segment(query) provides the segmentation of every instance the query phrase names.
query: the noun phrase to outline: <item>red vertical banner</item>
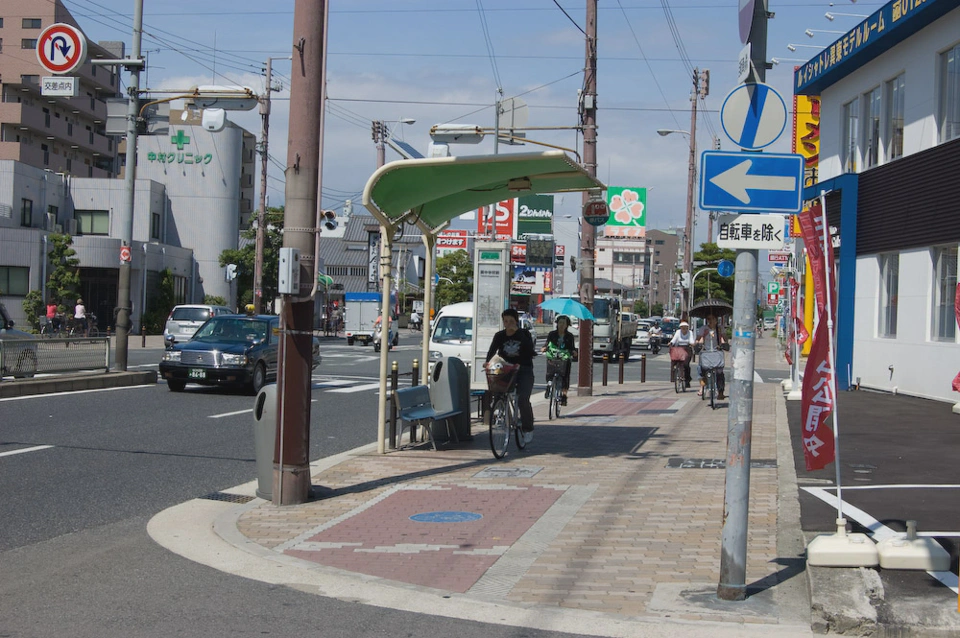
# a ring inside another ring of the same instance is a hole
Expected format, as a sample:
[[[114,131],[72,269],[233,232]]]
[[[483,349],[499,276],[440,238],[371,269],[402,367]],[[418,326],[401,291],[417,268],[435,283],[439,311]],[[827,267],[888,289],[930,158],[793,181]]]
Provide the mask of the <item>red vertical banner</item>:
[[[802,385],[801,408],[802,440],[805,462],[807,471],[821,469],[835,460],[834,434],[827,420],[835,406],[835,398],[833,394],[833,379],[834,369],[829,344],[828,325],[825,308],[821,310],[812,345],[805,369]]]
[[[960,326],[960,283],[958,283],[955,298],[955,316],[958,326]],[[954,391],[960,392],[960,373],[953,379],[952,387]]]
[[[833,317],[836,317],[836,291],[832,244],[827,233],[827,241],[824,247],[824,225],[826,221],[821,205],[818,201],[808,209],[800,213],[798,217],[813,276],[815,297],[819,308],[826,308],[828,293],[830,297],[830,305]],[[827,279],[829,269],[829,283]]]
[[[792,321],[794,334],[793,336],[797,344],[801,345],[809,339],[809,334],[804,324],[803,310],[799,303],[799,294],[800,284],[796,279],[790,278],[790,284],[791,306],[793,313]]]

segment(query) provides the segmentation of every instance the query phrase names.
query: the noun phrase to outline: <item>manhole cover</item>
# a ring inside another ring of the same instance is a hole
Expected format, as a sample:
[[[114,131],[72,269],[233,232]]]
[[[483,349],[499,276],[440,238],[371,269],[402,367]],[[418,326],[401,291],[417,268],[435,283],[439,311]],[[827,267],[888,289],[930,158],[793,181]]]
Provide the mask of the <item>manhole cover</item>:
[[[248,503],[253,500],[253,497],[244,495],[232,494],[224,492],[215,492],[200,497],[198,498],[208,500],[221,501],[242,504]]]
[[[510,478],[514,479],[527,478],[531,478],[544,468],[540,467],[532,466],[518,466],[504,467],[490,466],[474,475],[474,478]]]
[[[415,522],[438,523],[459,523],[476,521],[482,518],[482,515],[478,513],[461,511],[437,511],[416,514],[408,517]]]

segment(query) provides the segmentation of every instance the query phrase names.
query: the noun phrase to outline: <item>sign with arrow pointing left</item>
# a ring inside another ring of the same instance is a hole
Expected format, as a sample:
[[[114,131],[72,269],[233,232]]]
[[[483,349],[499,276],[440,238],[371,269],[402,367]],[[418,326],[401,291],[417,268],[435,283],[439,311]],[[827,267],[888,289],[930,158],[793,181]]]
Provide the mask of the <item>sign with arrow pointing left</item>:
[[[804,161],[803,156],[798,154],[785,154],[705,151],[701,157],[700,209],[742,212],[760,212],[784,214],[796,214],[801,211]]]

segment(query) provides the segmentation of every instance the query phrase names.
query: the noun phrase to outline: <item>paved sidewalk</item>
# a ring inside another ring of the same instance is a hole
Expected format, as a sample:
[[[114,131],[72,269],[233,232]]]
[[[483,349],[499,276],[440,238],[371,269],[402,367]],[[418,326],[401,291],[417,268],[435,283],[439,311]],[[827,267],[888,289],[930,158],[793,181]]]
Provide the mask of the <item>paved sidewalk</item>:
[[[252,496],[254,483],[220,497],[235,503],[197,500],[159,514],[149,527],[156,541],[191,558],[241,575],[299,587],[323,595],[426,613],[594,635],[628,636],[655,635],[810,635],[810,606],[803,570],[796,483],[780,383],[755,384],[746,602],[717,600],[724,491],[727,401],[714,411],[692,391],[677,395],[667,379],[648,379],[646,384],[595,386],[594,397],[572,397],[560,420],[545,420],[546,404],[541,394],[534,402],[537,423],[534,441],[520,452],[513,442],[504,461],[493,459],[485,427],[475,421],[472,441],[431,450],[429,446],[378,455],[371,446],[313,464],[314,499],[303,505],[280,508]],[[756,368],[781,368],[772,339],[758,342]]]

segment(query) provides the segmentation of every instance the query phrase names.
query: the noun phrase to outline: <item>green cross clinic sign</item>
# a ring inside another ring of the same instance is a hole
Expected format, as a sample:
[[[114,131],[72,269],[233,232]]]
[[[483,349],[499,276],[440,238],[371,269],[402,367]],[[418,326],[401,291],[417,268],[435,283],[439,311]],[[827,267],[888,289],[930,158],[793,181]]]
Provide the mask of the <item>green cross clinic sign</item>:
[[[200,153],[184,152],[185,147],[191,144],[191,139],[182,129],[170,137],[170,143],[176,146],[177,152],[166,152],[162,151],[158,152],[147,152],[147,160],[150,162],[158,162],[164,164],[190,164],[201,165],[210,164],[213,158],[212,153]]]
[[[172,136],[170,140],[172,144],[176,145],[178,151],[184,151],[184,146],[190,143],[190,138],[185,135],[182,129],[177,132],[177,135]]]

